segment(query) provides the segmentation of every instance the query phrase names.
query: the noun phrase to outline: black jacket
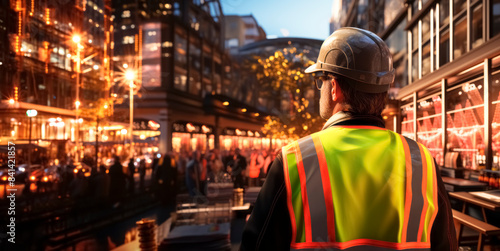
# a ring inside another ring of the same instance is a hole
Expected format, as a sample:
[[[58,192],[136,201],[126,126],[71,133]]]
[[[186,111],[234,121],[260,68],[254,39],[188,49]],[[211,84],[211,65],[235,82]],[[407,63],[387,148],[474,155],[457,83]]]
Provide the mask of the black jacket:
[[[287,193],[285,185],[283,167],[282,155],[280,152],[274,161],[269,171],[265,182],[259,194],[253,211],[244,229],[240,250],[244,251],[249,250],[289,250],[290,246],[292,233],[290,219],[287,204]],[[438,204],[439,210],[431,231],[431,250],[445,251],[450,250],[454,251],[458,249],[450,203],[438,170],[435,171],[438,177]],[[383,120],[373,117],[358,117],[354,118],[340,120],[332,125],[368,125],[384,127]]]

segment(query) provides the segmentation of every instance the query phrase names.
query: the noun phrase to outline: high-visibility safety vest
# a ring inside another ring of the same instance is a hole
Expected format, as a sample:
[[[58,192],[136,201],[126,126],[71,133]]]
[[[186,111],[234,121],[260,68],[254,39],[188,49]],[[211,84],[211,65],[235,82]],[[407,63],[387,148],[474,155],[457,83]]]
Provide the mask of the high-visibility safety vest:
[[[438,209],[436,169],[429,150],[420,144],[389,130],[371,126],[333,126],[283,147],[284,170],[288,205],[292,228],[291,250],[316,250],[320,249],[357,251],[362,250],[430,250],[430,234]]]

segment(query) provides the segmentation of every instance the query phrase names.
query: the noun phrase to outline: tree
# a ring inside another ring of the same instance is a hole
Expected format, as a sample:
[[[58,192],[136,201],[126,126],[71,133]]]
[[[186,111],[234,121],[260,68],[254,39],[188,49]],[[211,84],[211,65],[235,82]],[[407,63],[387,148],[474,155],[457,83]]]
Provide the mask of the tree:
[[[297,139],[318,131],[322,128],[323,122],[319,116],[310,105],[311,97],[306,95],[306,91],[314,87],[313,76],[309,74],[304,74],[304,69],[315,63],[307,57],[304,52],[294,47],[278,50],[272,55],[268,57],[262,56],[253,56],[251,60],[247,61],[245,65],[248,71],[254,76],[260,85],[259,95],[270,100],[274,100],[274,107],[279,107],[278,116],[267,116],[267,122],[262,129],[264,133],[270,133],[276,138],[280,138],[285,137],[291,139]]]

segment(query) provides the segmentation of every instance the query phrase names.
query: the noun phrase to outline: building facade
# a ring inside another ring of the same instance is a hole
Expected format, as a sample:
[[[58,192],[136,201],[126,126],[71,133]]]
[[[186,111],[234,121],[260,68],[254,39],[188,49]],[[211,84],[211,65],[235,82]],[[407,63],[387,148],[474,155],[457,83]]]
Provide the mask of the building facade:
[[[112,76],[110,69],[112,49],[107,46],[111,43],[109,33],[111,26],[109,22],[110,7],[108,2],[76,1],[59,2],[28,0],[18,0],[14,1],[2,1],[0,13],[0,33],[4,34],[1,39],[6,39],[8,43],[2,43],[0,71],[2,76],[0,114],[0,145],[5,145],[9,140],[17,142],[20,148],[33,142],[36,151],[39,147],[51,159],[64,158],[68,155],[75,157],[77,150],[82,157],[85,152],[85,142],[95,142],[95,135],[89,134],[89,128],[94,128],[96,117],[84,110],[106,105],[109,100],[108,92]],[[31,118],[27,116],[27,110],[37,110],[36,116]],[[21,157],[20,161],[26,161],[26,150]],[[76,148],[77,142],[80,147]]]
[[[238,48],[251,43],[266,39],[266,34],[262,27],[258,24],[256,19],[252,15],[244,16],[228,15],[224,17],[225,19],[225,45],[226,49],[230,50],[231,54],[235,54],[238,53]]]
[[[405,2],[391,0],[378,4],[376,8],[369,11],[383,13],[385,22],[383,28],[378,24],[366,25],[352,20],[360,21],[360,16],[346,16],[343,26],[359,25],[375,32],[387,42],[393,53],[395,66],[397,73],[396,82],[391,92],[391,97],[398,101],[397,110],[391,107],[390,111],[394,116],[394,123],[391,127],[406,136],[416,140],[427,146],[440,166],[446,168],[465,168],[465,170],[499,170],[499,138],[500,108],[498,108],[500,88],[500,2],[496,0],[475,1],[471,0],[418,0]],[[347,10],[360,10],[354,5],[359,1],[347,1],[345,5]],[[363,19],[371,15],[364,15]]]
[[[132,3],[121,2],[114,8],[115,44],[115,53],[114,57],[116,77],[127,70],[135,67],[137,73],[134,106],[134,127],[141,121],[151,121],[159,125],[155,133],[147,135],[135,127],[134,139],[140,146],[134,149],[142,153],[146,147],[157,147],[161,153],[198,150],[205,151],[213,148],[248,147],[265,147],[265,138],[259,131],[264,122],[263,113],[239,94],[245,89],[234,84],[233,80],[238,78],[238,72],[224,46],[225,19],[218,1],[170,1],[141,4],[138,7]],[[128,119],[130,106],[127,83],[123,84],[118,76],[115,83],[116,95],[125,101],[120,105],[116,105],[115,117],[120,120]]]

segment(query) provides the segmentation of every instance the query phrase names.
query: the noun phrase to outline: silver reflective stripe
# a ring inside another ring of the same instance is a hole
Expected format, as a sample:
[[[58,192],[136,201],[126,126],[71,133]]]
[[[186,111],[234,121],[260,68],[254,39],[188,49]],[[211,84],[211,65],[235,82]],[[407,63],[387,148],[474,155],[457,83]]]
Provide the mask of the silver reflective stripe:
[[[397,250],[399,249],[394,249],[379,247],[370,246],[366,245],[362,245],[360,246],[356,246],[344,249],[339,249],[325,246],[325,247],[312,248],[302,249],[294,249],[292,248],[289,250],[294,251],[320,251],[318,250],[325,251],[384,251]],[[417,249],[414,248],[410,249],[400,249],[398,250],[413,251],[430,251],[430,248],[425,248]]]
[[[298,143],[302,157],[302,158],[306,180],[306,185],[307,195],[311,218],[311,239],[315,242],[326,242],[330,241],[328,235],[327,214],[320,168],[318,159],[314,143],[312,137],[310,136],[298,141]]]
[[[424,199],[422,193],[422,162],[421,153],[418,145],[415,141],[408,138],[404,137],[408,144],[411,156],[412,164],[412,169],[411,167],[412,175],[411,185],[412,193],[412,198],[408,224],[407,231],[407,242],[415,242],[420,241],[420,237],[418,235],[420,224],[421,213],[422,213],[424,203]]]

